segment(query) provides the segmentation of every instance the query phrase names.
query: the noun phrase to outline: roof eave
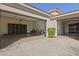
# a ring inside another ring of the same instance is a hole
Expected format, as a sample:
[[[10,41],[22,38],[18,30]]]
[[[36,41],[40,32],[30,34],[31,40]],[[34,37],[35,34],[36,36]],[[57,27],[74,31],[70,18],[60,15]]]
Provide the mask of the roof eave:
[[[19,3],[19,5],[21,5],[34,10],[44,14],[50,17],[51,16],[47,13],[38,9],[31,6],[29,4]]]
[[[79,11],[75,11],[75,12],[68,13],[57,16],[51,18],[51,20],[57,19],[61,19],[72,18],[69,16],[78,17],[79,17]]]

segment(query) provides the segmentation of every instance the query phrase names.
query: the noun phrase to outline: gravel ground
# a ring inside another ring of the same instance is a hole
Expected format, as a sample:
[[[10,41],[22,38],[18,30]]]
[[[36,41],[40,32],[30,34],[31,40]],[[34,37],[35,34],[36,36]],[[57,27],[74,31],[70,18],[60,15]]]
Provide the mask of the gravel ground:
[[[33,37],[23,38],[17,41],[5,48],[4,49],[0,49],[0,55],[3,56],[78,56],[79,54],[79,41],[74,39],[75,38],[71,38],[66,36],[60,36],[53,38],[46,38],[42,36],[35,36]]]

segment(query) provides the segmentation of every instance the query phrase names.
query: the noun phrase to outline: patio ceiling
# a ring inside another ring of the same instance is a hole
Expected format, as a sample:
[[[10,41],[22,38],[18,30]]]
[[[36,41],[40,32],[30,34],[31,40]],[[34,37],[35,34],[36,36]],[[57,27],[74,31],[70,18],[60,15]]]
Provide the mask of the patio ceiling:
[[[41,21],[41,19],[39,19],[31,17],[18,15],[10,13],[5,12],[1,12],[1,16],[4,18],[5,17],[15,19],[19,19],[27,21]],[[43,20],[42,19],[42,21],[43,21]]]

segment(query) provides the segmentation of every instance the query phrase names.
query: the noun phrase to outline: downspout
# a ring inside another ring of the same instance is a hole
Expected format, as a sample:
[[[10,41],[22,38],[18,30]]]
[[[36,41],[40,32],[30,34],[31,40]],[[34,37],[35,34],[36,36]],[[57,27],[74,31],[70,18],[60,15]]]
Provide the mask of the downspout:
[[[1,34],[1,9],[0,11],[0,36]],[[2,47],[2,39],[0,39],[0,50]]]
[[[0,11],[0,36],[1,34],[1,9]]]

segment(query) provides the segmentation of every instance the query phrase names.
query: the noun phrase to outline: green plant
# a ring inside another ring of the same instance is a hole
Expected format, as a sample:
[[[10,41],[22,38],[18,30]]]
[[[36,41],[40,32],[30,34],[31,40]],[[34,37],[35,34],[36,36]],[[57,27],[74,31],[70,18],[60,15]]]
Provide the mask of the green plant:
[[[48,28],[48,37],[51,38],[55,36],[55,28]]]

